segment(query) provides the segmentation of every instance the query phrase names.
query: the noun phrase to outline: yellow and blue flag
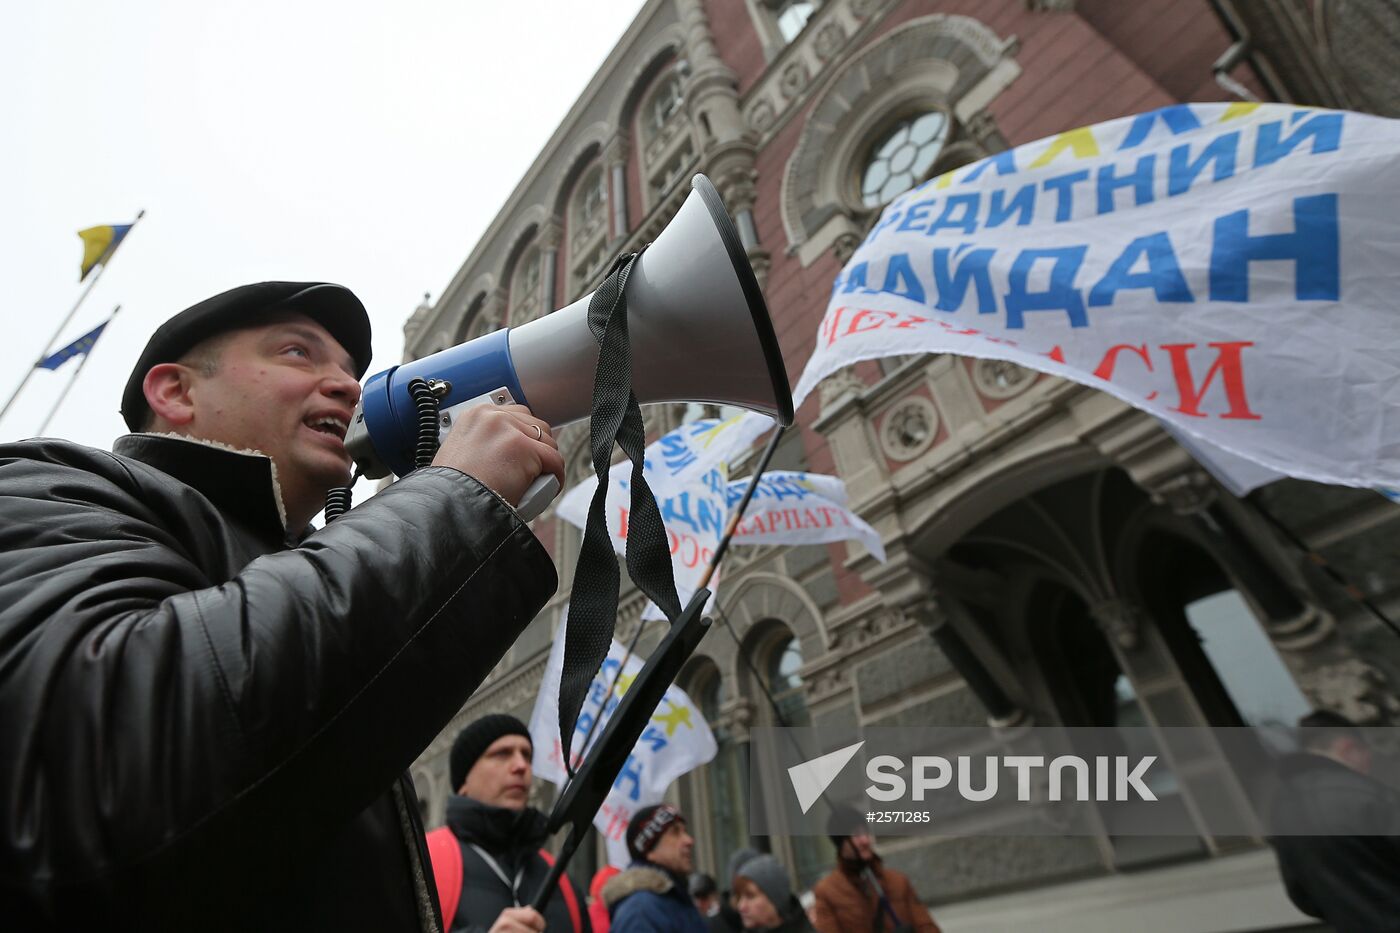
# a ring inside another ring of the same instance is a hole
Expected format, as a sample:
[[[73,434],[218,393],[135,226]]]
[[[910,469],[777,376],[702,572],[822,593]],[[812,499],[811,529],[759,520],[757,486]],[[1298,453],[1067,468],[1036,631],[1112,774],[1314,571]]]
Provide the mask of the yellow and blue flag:
[[[106,262],[132,227],[132,224],[94,226],[77,232],[84,244],[84,254],[81,267],[80,281],[85,280],[95,267]]]
[[[83,336],[36,363],[34,367],[50,370],[56,370],[73,357],[86,354],[90,352],[106,326],[111,320],[103,322]]]

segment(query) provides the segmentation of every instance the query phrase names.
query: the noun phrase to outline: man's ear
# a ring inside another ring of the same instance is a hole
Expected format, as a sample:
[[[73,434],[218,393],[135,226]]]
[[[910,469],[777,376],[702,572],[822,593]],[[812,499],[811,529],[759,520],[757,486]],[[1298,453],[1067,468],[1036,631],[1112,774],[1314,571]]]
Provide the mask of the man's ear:
[[[191,394],[193,372],[189,367],[176,363],[162,363],[154,366],[148,371],[143,381],[143,392],[147,402],[156,418],[176,427],[188,425],[194,418],[194,406]]]

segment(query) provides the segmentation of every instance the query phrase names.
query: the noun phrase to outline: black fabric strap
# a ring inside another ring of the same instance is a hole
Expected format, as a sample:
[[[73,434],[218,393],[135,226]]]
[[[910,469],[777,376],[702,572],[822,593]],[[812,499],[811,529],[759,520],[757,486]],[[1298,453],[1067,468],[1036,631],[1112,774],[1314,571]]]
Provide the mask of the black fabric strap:
[[[559,699],[561,749],[568,774],[575,773],[570,753],[571,737],[586,694],[607,653],[615,630],[620,574],[605,517],[608,476],[615,442],[632,462],[626,557],[630,577],[672,622],[681,611],[673,576],[669,546],[657,503],[643,475],[645,430],[637,400],[631,389],[630,353],[625,287],[639,253],[620,258],[588,304],[588,325],[599,346],[590,429],[591,457],[599,483],[591,501],[570,599]]]

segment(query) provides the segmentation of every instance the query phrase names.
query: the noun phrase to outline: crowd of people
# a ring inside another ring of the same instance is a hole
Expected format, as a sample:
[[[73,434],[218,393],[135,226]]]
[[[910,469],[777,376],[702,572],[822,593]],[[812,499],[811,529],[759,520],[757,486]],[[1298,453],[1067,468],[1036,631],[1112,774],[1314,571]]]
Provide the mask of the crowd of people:
[[[545,930],[584,933],[873,933],[938,933],[938,928],[905,875],[883,864],[860,815],[840,809],[831,816],[836,866],[814,886],[806,904],[793,889],[789,870],[771,855],[747,847],[730,854],[723,892],[712,877],[695,871],[693,837],[686,817],[673,804],[661,803],[639,808],[626,827],[625,842],[631,863],[625,868],[604,867],[593,878],[587,901],[566,873],[540,913],[528,904],[548,875],[552,861],[544,848],[546,815],[527,804],[532,778],[532,745],[527,726],[514,717],[492,714],[472,722],[457,735],[450,754],[450,781],[455,793],[448,803],[445,826],[427,834],[441,912],[447,930],[516,933]]]

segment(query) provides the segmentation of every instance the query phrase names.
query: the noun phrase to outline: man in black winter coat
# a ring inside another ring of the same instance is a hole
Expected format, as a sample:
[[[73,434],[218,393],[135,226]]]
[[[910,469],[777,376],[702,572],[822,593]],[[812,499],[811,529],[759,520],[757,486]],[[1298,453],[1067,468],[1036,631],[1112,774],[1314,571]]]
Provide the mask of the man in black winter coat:
[[[1272,839],[1288,896],[1301,911],[1328,922],[1339,933],[1400,933],[1400,794],[1368,776],[1372,754],[1359,729],[1339,714],[1320,710],[1299,720],[1302,751],[1281,761],[1270,826],[1279,834]]]
[[[0,445],[0,912],[10,930],[440,930],[413,790],[401,773],[442,728],[551,595],[557,582],[547,553],[510,507],[541,472],[563,473],[549,428],[521,407],[483,409],[457,422],[434,461],[317,532],[309,526],[329,489],[347,483],[351,465],[343,441],[370,357],[369,317],[355,295],[335,284],[271,282],[234,289],[191,307],[156,330],[122,393],[122,413],[132,431],[110,453],[50,438]]]
[[[551,870],[550,862],[540,853],[546,838],[547,816],[527,803],[532,780],[532,745],[527,726],[513,716],[494,714],[474,721],[458,734],[450,754],[450,780],[457,793],[448,800],[446,827],[429,836],[439,893],[446,902],[450,885],[457,884],[460,894],[452,917],[444,916],[445,926],[452,931],[515,933],[544,930],[561,933],[591,933],[583,896],[566,874],[548,901],[543,915],[528,906]],[[448,877],[437,848],[444,843],[456,843],[456,858],[450,861],[458,877]]]

